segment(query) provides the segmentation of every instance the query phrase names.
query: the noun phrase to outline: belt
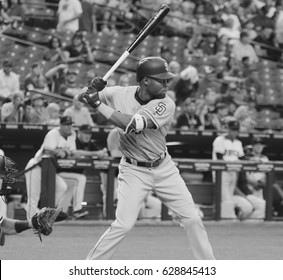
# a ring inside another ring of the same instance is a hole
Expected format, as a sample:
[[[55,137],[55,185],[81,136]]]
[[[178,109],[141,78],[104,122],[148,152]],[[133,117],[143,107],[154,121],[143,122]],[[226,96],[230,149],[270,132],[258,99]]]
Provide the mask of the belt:
[[[130,164],[132,164],[136,166],[143,167],[151,168],[153,167],[157,167],[162,163],[166,156],[166,151],[163,156],[160,158],[154,161],[148,162],[141,162],[134,159],[132,159],[125,157],[125,161]]]

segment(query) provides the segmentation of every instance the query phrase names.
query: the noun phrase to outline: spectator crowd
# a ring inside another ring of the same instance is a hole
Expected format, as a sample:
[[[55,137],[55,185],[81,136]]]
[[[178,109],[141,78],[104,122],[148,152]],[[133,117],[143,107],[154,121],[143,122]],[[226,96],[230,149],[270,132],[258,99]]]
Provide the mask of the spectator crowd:
[[[282,65],[283,29],[283,2],[279,0],[171,0],[155,1],[137,0],[133,1],[115,0],[57,0],[56,17],[57,21],[56,34],[52,33],[43,55],[43,60],[52,66],[43,69],[41,60],[33,61],[26,76],[22,76],[14,71],[16,64],[9,58],[1,59],[0,80],[0,122],[5,123],[24,123],[62,126],[62,117],[71,119],[74,126],[80,127],[84,126],[91,127],[108,124],[103,118],[78,101],[78,94],[81,88],[87,85],[80,78],[78,63],[86,65],[95,65],[98,59],[96,55],[98,47],[92,44],[92,39],[100,32],[113,35],[117,32],[126,32],[118,26],[121,21],[131,21],[138,25],[142,24],[142,19],[149,18],[164,2],[171,7],[171,11],[164,21],[161,28],[152,35],[159,36],[178,37],[185,40],[184,48],[176,50],[171,44],[158,46],[160,56],[167,60],[171,71],[177,76],[168,82],[168,93],[177,105],[172,129],[183,130],[215,130],[227,133],[232,120],[240,126],[236,129],[241,132],[249,132],[259,130],[259,118],[265,111],[260,105],[269,93],[265,83],[261,78],[264,65]],[[28,1],[0,1],[0,23],[2,32],[7,28],[18,28],[25,22],[28,12]],[[252,179],[255,174],[247,174],[245,181],[249,191],[244,195],[242,190],[240,197],[252,197],[252,201],[263,200],[263,195],[255,195],[262,186],[254,186]],[[134,82],[135,74],[129,71],[115,79],[109,79],[108,85],[128,85]],[[234,174],[226,174],[225,181],[233,176],[233,193],[229,192],[228,209],[231,202],[240,207],[235,201],[236,182],[239,178]],[[228,217],[238,214],[242,218],[253,214],[246,214],[252,206],[245,204],[246,210],[233,213]],[[62,43],[64,34],[72,34],[68,44]],[[91,70],[85,78],[89,81],[98,74]],[[250,160],[263,160],[255,150]],[[280,197],[280,188],[276,184],[275,189]],[[70,102],[57,102],[63,97]],[[261,144],[260,139],[252,145]],[[268,132],[271,127],[264,127]],[[262,201],[261,207],[266,207]],[[54,95],[59,97],[54,100]],[[223,195],[227,197],[227,192]]]

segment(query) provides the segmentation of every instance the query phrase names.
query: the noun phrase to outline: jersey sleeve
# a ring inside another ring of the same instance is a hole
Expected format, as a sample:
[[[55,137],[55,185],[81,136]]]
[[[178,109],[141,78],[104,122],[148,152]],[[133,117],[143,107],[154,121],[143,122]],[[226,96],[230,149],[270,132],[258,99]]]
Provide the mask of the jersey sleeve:
[[[225,154],[225,147],[221,137],[218,137],[218,139],[217,137],[213,143],[213,151],[216,153]]]
[[[161,99],[156,99],[152,100],[146,105],[139,110],[138,113],[147,117],[150,118],[155,125],[156,126],[155,128],[157,129],[172,121],[175,110],[175,104],[168,96],[167,98]]]
[[[113,90],[110,90],[112,89],[107,87],[103,89],[103,90],[99,92],[99,98],[101,102],[111,107],[113,107]]]
[[[56,150],[54,149],[58,148],[57,145],[57,140],[56,142],[57,137],[52,133],[47,133],[44,139],[43,144],[44,145],[42,145],[44,149],[52,150]]]

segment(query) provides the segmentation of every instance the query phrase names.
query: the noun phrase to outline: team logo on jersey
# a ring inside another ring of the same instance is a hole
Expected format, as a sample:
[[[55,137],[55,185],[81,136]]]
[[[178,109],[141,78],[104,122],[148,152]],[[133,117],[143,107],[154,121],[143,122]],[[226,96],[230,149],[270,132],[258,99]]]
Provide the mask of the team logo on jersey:
[[[160,117],[166,110],[166,104],[162,102],[157,103],[159,104],[154,108],[156,115],[157,113]]]

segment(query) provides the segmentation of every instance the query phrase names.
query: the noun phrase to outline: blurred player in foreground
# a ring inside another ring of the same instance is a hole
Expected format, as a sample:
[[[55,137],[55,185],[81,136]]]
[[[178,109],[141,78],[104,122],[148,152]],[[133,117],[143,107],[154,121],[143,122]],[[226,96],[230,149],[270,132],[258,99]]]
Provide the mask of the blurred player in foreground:
[[[206,232],[191,195],[176,166],[167,151],[165,138],[172,123],[175,110],[175,103],[166,95],[168,80],[176,76],[170,72],[168,64],[164,59],[157,57],[147,57],[139,61],[136,72],[136,76],[139,86],[132,86],[122,87],[118,86],[105,88],[105,81],[100,77],[94,78],[88,88],[82,91],[79,100],[95,108],[113,124],[119,128],[120,149],[123,155],[119,165],[118,186],[118,203],[116,213],[116,219],[88,254],[87,259],[110,259],[113,255],[118,246],[135,224],[144,200],[150,191],[154,191],[160,200],[176,214],[186,233],[188,242],[196,259],[214,259],[213,252]]]
[[[33,229],[40,239],[41,241],[41,234],[46,235],[51,234],[53,224],[56,220],[59,221],[59,216],[61,212],[61,209],[48,208],[44,207],[29,220],[20,220],[12,219],[4,217],[5,213],[0,213],[0,246],[4,246],[5,242],[5,235],[12,235],[17,234],[29,229]],[[7,197],[12,192],[12,185],[17,181],[13,177],[18,170],[14,161],[7,157],[0,155],[0,179],[1,177],[0,194],[1,197],[5,202]]]

